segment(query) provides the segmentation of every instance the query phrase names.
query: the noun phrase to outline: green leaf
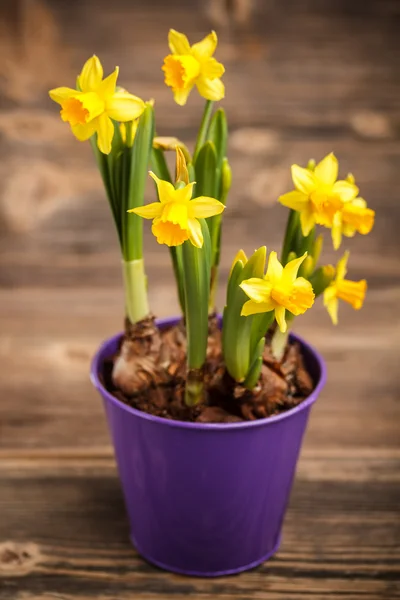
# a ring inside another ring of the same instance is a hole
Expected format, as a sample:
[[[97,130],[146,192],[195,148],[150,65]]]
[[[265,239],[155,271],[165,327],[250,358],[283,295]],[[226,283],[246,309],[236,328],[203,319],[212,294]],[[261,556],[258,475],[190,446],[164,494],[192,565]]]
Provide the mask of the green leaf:
[[[200,219],[204,241],[202,248],[196,248],[188,239],[182,246],[182,260],[184,279],[185,312],[187,335],[187,360],[189,369],[201,369],[205,363],[208,337],[208,302],[210,287],[211,257],[211,247],[208,226],[204,219]]]
[[[225,111],[221,108],[219,108],[212,117],[207,136],[207,140],[212,142],[216,150],[217,162],[218,167],[221,168],[222,162],[226,155],[227,147],[228,129]]]
[[[332,265],[327,265],[317,269],[310,277],[309,280],[313,288],[314,293],[316,297],[322,294],[332,281],[335,275],[335,267]]]
[[[245,380],[243,384],[247,389],[251,390],[257,385],[260,375],[262,367],[263,361],[263,353],[265,345],[265,334],[257,345],[254,352],[253,356],[251,360],[251,365],[247,374]]]
[[[140,118],[133,146],[132,148],[126,148],[126,154],[124,176],[125,190],[122,219],[122,235],[124,256],[125,260],[136,260],[142,258],[143,254],[143,219],[133,213],[127,214],[127,210],[144,205],[144,195],[147,178],[153,139],[154,135],[154,114],[153,107],[147,103],[145,110]]]

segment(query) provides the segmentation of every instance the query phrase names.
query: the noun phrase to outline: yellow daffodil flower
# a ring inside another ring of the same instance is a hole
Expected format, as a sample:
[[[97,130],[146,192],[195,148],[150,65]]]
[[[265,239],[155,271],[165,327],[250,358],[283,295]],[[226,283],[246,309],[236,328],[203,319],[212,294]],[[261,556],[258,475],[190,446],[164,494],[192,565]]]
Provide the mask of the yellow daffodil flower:
[[[171,29],[168,40],[171,53],[164,60],[163,70],[165,74],[165,84],[173,89],[175,102],[181,106],[185,105],[190,92],[195,84],[202,98],[214,101],[218,101],[224,98],[225,91],[224,86],[220,79],[224,73],[224,66],[213,57],[218,41],[216,33],[213,31],[201,41],[190,46],[187,37],[183,34]]]
[[[245,265],[247,262],[248,261],[247,256],[243,249],[240,249],[237,253],[233,261],[231,266],[230,275],[231,275],[236,263],[240,261]]]
[[[350,252],[346,252],[342,258],[338,262],[336,269],[336,277],[324,292],[324,304],[334,324],[338,324],[338,301],[341,299],[350,304],[354,309],[359,310],[363,304],[367,288],[367,281],[363,280],[356,282],[345,279],[347,271],[347,264]]]
[[[79,90],[72,89],[67,87],[60,87],[49,91],[50,98],[61,105],[61,116],[62,120],[69,123],[73,133],[78,140],[85,141],[97,132],[97,146],[103,154],[110,154],[111,146],[114,133],[114,125],[112,120],[123,122],[130,121],[140,117],[145,107],[145,103],[139,98],[130,94],[124,90],[116,90],[116,83],[119,71],[118,67],[107,77],[103,80],[103,67],[97,56],[93,56],[86,62],[78,79]]]
[[[349,237],[353,237],[356,232],[366,235],[371,231],[374,224],[375,212],[367,207],[366,201],[362,197],[358,197],[348,202],[344,203],[342,209],[334,215],[332,227],[332,239],[335,250],[339,249],[342,239],[342,235]],[[352,174],[348,174],[346,180],[354,185],[355,181]]]
[[[275,311],[275,318],[282,333],[286,333],[287,325],[285,318],[285,309],[296,315],[300,315],[313,305],[315,296],[310,282],[302,277],[297,277],[298,270],[308,254],[306,252],[302,257],[289,261],[284,268],[279,261],[276,252],[270,252],[267,272],[264,278],[252,278],[244,281],[239,285],[250,299],[244,304],[241,312],[242,316],[248,316],[254,314]]]
[[[342,209],[344,203],[354,200],[359,192],[357,186],[349,181],[337,180],[338,172],[338,161],[332,152],[315,166],[313,170],[296,165],[292,165],[292,178],[296,189],[281,196],[279,200],[283,205],[300,212],[300,223],[304,237],[309,234],[315,224],[319,224],[331,228],[333,224],[335,214]]]
[[[176,190],[171,183],[159,179],[153,172],[149,173],[156,183],[160,201],[127,211],[132,212],[146,219],[153,219],[152,230],[159,244],[165,244],[169,246],[177,246],[189,239],[194,246],[199,248],[203,247],[203,236],[200,223],[197,219],[210,217],[222,213],[225,207],[222,203],[215,199],[203,196],[191,200],[194,182]]]

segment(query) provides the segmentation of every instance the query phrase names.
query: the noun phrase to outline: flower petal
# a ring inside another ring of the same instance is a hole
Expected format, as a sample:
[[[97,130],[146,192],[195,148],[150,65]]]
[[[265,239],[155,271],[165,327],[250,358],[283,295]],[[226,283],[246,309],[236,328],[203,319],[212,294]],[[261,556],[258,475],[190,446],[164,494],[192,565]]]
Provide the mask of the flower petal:
[[[166,203],[170,201],[174,198],[175,194],[175,189],[173,185],[169,182],[160,179],[151,171],[149,171],[149,174],[156,183],[159,199],[161,203]]]
[[[191,201],[190,206],[193,212],[194,217],[199,218],[206,218],[214,216],[220,214],[224,211],[225,207],[221,202],[213,198],[208,197],[204,196],[200,196]]]
[[[210,79],[200,76],[196,82],[197,88],[201,96],[207,100],[218,101],[224,98],[225,94],[225,89],[224,85],[220,79]]]
[[[76,138],[80,141],[85,141],[91,137],[96,131],[97,127],[97,123],[96,119],[95,119],[85,124],[78,124],[71,126],[72,131]]]
[[[337,282],[343,280],[347,273],[347,263],[350,255],[349,251],[346,251],[343,256],[338,262],[336,268],[336,272],[335,281]]]
[[[243,304],[241,312],[241,316],[250,316],[254,314],[260,314],[264,313],[269,312],[275,308],[271,303],[267,302],[256,303],[252,299]]]
[[[342,215],[341,211],[337,211],[334,216],[332,226],[331,233],[333,244],[334,249],[336,250],[340,247],[342,239]]]
[[[296,189],[304,194],[308,195],[316,189],[316,179],[314,173],[308,169],[300,167],[299,165],[294,164],[291,168],[292,179]]]
[[[333,194],[338,196],[343,202],[347,202],[355,199],[357,195],[359,190],[357,186],[344,180],[339,180],[333,185],[332,192]]]
[[[59,87],[49,91],[49,95],[52,100],[60,104],[64,101],[74,96],[78,93],[77,90],[71,88],[65,87]]]
[[[315,224],[315,215],[311,207],[307,207],[305,210],[300,213],[300,221],[302,232],[304,236],[308,236],[313,228]]]
[[[96,91],[101,97],[105,100],[114,95],[115,94],[116,84],[119,72],[119,67],[116,67],[113,73],[112,73],[102,81]],[[127,92],[122,92],[125,93]]]
[[[308,204],[309,200],[309,196],[302,192],[295,190],[287,193],[279,197],[279,201],[282,205],[292,209],[300,212],[306,208]]]
[[[96,91],[100,84],[102,80],[103,76],[103,68],[101,63],[99,59],[96,55],[94,55],[87,60],[82,69],[81,73],[78,78],[80,88],[82,92]]]
[[[183,203],[178,201],[170,201],[170,202],[163,204],[161,219],[164,222],[169,222],[173,224],[177,224],[182,229],[188,229],[188,212],[187,203]]]
[[[112,141],[114,133],[114,125],[111,119],[104,112],[96,119],[97,131],[97,143],[98,147],[103,154],[109,154],[111,151]]]
[[[275,308],[275,317],[278,324],[279,328],[282,333],[285,333],[287,329],[287,324],[285,318],[285,314],[286,310],[283,306],[279,306]]]
[[[282,282],[290,284],[294,283],[297,277],[298,271],[301,265],[307,256],[307,251],[301,257],[294,259],[287,263],[283,269],[282,276]]]
[[[277,253],[275,251],[271,251],[269,256],[268,265],[266,275],[274,286],[275,281],[279,281],[281,279],[283,272],[283,267],[279,261],[277,257]]]
[[[106,111],[111,119],[122,122],[134,120],[141,116],[145,107],[144,101],[138,97],[124,92],[118,92],[107,98],[106,105]]]
[[[193,84],[185,88],[179,89],[173,89],[174,99],[177,104],[183,107],[186,103],[189,95],[193,87]]]
[[[160,202],[156,202],[147,205],[128,210],[127,212],[135,214],[143,218],[148,219],[153,219],[161,216],[162,210],[162,205]]]
[[[175,201],[178,202],[188,204],[193,194],[193,188],[195,184],[195,182],[193,182],[188,184],[181,188],[175,189],[174,190],[173,196]],[[186,208],[191,211],[191,216],[195,216],[196,215],[192,215],[193,211],[189,209],[189,207]]]
[[[296,315],[304,314],[314,303],[315,295],[311,283],[303,277],[298,277],[293,284],[291,293],[290,298],[290,305],[289,309],[292,314]]]
[[[224,65],[213,58],[210,58],[202,64],[202,75],[206,78],[210,79],[221,78],[225,71]]]
[[[257,303],[261,303],[270,302],[271,284],[265,280],[260,278],[251,278],[241,282],[240,287],[246,294],[251,300]]]
[[[339,169],[338,161],[334,154],[330,153],[316,165],[314,172],[315,175],[320,182],[326,185],[330,186],[334,184],[337,178],[338,174],[338,167]]]
[[[355,310],[361,309],[363,305],[367,288],[367,284],[366,280],[361,280],[357,282],[349,280],[343,280],[338,283],[337,288],[337,297],[345,301],[351,305]]]
[[[203,246],[203,237],[201,225],[199,221],[195,219],[189,219],[188,222],[189,235],[189,239],[195,247],[200,248]]]
[[[168,38],[169,48],[173,54],[181,55],[190,54],[190,45],[186,35],[170,28]]]
[[[338,320],[338,307],[339,303],[337,297],[330,294],[330,286],[324,291],[324,304],[331,318],[333,324],[337,326]]]
[[[174,224],[170,222],[165,222],[158,218],[153,220],[152,229],[152,234],[156,237],[159,244],[165,244],[170,247],[180,245],[185,242],[189,238],[189,234],[188,230],[180,228],[179,224]]]
[[[214,54],[218,41],[217,35],[215,31],[210,32],[204,39],[199,42],[192,45],[191,49],[193,53],[196,58],[203,59],[210,58]]]

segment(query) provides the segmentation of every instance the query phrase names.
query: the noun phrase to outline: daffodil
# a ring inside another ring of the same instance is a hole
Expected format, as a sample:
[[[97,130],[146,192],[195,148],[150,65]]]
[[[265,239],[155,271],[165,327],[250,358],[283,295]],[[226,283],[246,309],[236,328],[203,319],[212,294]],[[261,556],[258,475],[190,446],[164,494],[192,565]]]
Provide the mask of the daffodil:
[[[159,179],[153,172],[149,173],[156,183],[160,201],[145,206],[132,209],[127,212],[132,212],[146,219],[153,219],[152,230],[159,244],[165,244],[169,246],[179,246],[189,239],[193,245],[199,248],[203,247],[203,235],[199,218],[207,218],[222,213],[225,207],[222,203],[215,199],[203,196],[191,200],[195,183],[191,183],[176,190],[171,183]]]
[[[365,235],[370,233],[374,224],[375,212],[367,207],[366,201],[362,197],[358,197],[343,204],[342,209],[334,215],[332,227],[332,237],[334,248],[337,250],[340,246],[342,239],[342,235],[349,237],[353,237],[356,232]],[[350,173],[345,179],[354,185],[354,178]]]
[[[301,315],[314,304],[314,294],[311,284],[302,277],[297,277],[298,270],[308,254],[290,261],[283,267],[279,261],[276,252],[270,252],[267,272],[263,278],[252,278],[244,281],[239,285],[250,299],[243,306],[241,314],[245,316],[267,312],[274,310],[277,322],[282,333],[286,332],[287,326],[285,318],[286,309],[294,315]]]
[[[85,141],[97,132],[97,145],[102,153],[109,155],[114,134],[114,125],[113,120],[123,122],[130,121],[140,117],[144,110],[146,104],[141,99],[123,90],[116,90],[116,84],[119,71],[118,67],[107,77],[103,80],[103,67],[97,56],[92,56],[85,64],[77,80],[79,90],[63,87],[55,88],[49,92],[51,99],[61,105],[61,116],[62,120],[69,123],[73,133],[78,140]]]
[[[338,310],[339,298],[350,304],[354,309],[358,310],[362,308],[367,288],[367,284],[366,280],[361,280],[357,282],[345,279],[347,272],[347,264],[350,252],[346,252],[342,258],[338,262],[336,269],[336,277],[324,292],[324,304],[334,324],[338,324]]]
[[[181,106],[185,105],[190,92],[195,84],[202,97],[208,100],[217,101],[223,99],[225,92],[224,85],[220,79],[224,73],[224,66],[213,57],[218,41],[216,33],[213,31],[201,41],[190,46],[187,36],[172,29],[170,29],[168,41],[171,53],[165,58],[162,69],[165,74],[165,84],[173,89],[175,102]]]
[[[292,165],[292,178],[296,189],[281,196],[279,200],[282,204],[300,213],[300,223],[304,237],[309,234],[315,224],[319,224],[331,228],[334,222],[335,214],[343,208],[343,204],[354,200],[359,192],[355,184],[345,180],[337,180],[338,172],[338,162],[334,154],[330,153],[312,169],[304,168],[297,165]]]

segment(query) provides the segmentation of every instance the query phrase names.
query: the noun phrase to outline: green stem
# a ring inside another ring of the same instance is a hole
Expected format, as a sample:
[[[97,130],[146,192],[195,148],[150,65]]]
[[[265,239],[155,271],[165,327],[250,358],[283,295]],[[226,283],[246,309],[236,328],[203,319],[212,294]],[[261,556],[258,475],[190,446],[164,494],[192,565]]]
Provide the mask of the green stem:
[[[290,332],[290,324],[294,319],[294,315],[288,311],[286,311],[285,318],[287,322],[287,328],[285,333],[281,332],[278,326],[272,337],[271,344],[271,348],[272,354],[277,361],[281,361],[284,355],[285,351],[287,345]]]
[[[147,292],[147,278],[144,269],[144,263],[143,259],[128,261],[122,261],[124,282],[126,314],[130,322],[134,324],[140,321],[149,315],[149,310]]]
[[[195,149],[193,157],[193,163],[195,163],[199,152],[204,143],[206,139],[211,116],[213,107],[213,101],[207,99],[205,106],[200,127],[198,133]]]

